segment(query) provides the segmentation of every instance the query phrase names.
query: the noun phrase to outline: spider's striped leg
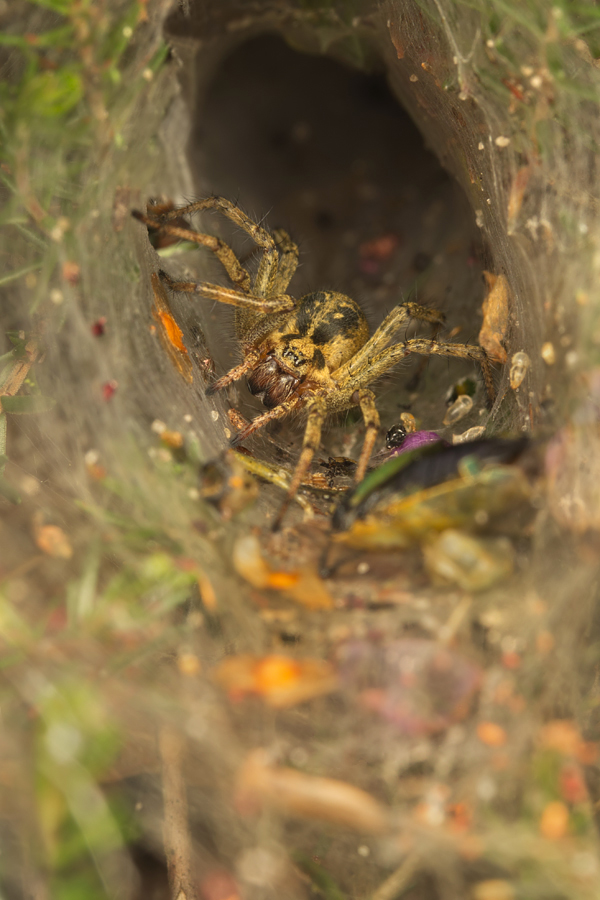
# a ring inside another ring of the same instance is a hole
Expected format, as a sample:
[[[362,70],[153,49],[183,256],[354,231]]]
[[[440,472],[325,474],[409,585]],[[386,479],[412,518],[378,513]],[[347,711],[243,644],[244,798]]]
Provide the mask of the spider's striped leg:
[[[298,248],[295,242],[293,242],[287,232],[282,229],[275,229],[273,233],[279,253],[279,263],[267,287],[267,296],[284,292],[287,288],[298,266]]]
[[[274,531],[278,530],[289,505],[296,495],[309,468],[314,455],[320,444],[322,426],[327,413],[327,405],[325,399],[321,397],[314,397],[308,407],[308,415],[302,449],[286,496],[280,508],[272,527]]]
[[[377,358],[399,331],[409,323],[412,317],[438,325],[443,323],[445,317],[438,311],[423,307],[413,303],[397,305],[388,315],[370,338],[347,363],[335,372],[335,380],[342,383],[347,379],[352,379],[365,368],[369,369],[372,365],[373,359]],[[365,386],[386,369],[384,367],[378,374],[366,381],[361,382],[358,386]]]
[[[256,431],[260,429],[270,422],[286,415],[302,403],[301,398],[294,397],[260,415],[255,417],[244,429],[233,436],[230,441],[230,446],[235,447]]]
[[[276,276],[278,267],[279,257],[276,241],[269,231],[251,219],[233,203],[225,198],[219,197],[209,197],[192,203],[176,210],[171,210],[163,217],[163,221],[191,214],[198,211],[209,209],[214,209],[221,212],[248,234],[263,251],[263,255],[259,267],[252,289],[255,295],[264,297],[269,295],[268,289],[271,282]],[[281,288],[281,292],[286,288],[287,284]]]
[[[131,214],[148,227],[187,241],[193,242],[205,247],[215,254],[222,264],[230,280],[242,290],[250,291],[251,279],[249,274],[239,261],[234,252],[224,241],[214,235],[201,233],[191,229],[184,228],[165,220],[166,217],[152,217],[135,210]]]
[[[358,484],[364,478],[377,436],[380,424],[380,418],[376,406],[374,393],[370,390],[362,388],[358,390],[358,400],[363,416],[366,431],[362,449],[355,474],[355,480]]]
[[[362,380],[356,381],[361,376],[368,372],[372,365],[373,359],[379,356],[381,352],[403,326],[407,325],[410,319],[410,315],[405,306],[399,305],[392,310],[370,338],[349,361],[339,368],[333,375],[345,394],[345,382],[356,384],[352,391],[365,386],[377,376],[367,377]]]
[[[205,282],[175,282],[161,270],[161,278],[170,290],[186,293],[196,293],[210,299],[259,313],[275,313],[294,309],[296,302],[290,295],[282,294],[267,298],[237,289]]]
[[[206,396],[211,396],[239,379],[253,368],[260,358],[260,354],[258,350],[253,350],[246,355],[242,363],[229,370],[226,374],[213,383],[208,385],[205,392]]]
[[[411,339],[405,342],[406,352],[414,352],[429,355],[440,355],[473,360],[480,364],[490,403],[495,401],[495,390],[489,358],[485,350],[478,345],[452,343],[434,340],[420,339]]]

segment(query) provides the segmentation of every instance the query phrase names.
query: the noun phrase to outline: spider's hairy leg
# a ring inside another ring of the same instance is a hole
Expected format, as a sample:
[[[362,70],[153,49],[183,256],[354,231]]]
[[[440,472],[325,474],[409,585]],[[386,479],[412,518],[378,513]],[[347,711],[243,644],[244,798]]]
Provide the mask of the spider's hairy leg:
[[[260,354],[258,350],[252,350],[246,354],[242,363],[228,371],[227,373],[212,384],[208,385],[205,392],[206,396],[211,396],[239,379],[254,367],[260,358]]]
[[[373,358],[379,354],[402,328],[406,326],[412,317],[436,325],[443,324],[445,317],[439,311],[420,306],[413,302],[398,305],[390,312],[371,337],[346,364],[336,371],[335,376],[337,381],[343,381],[347,378],[352,378],[366,367],[370,367]],[[367,381],[358,386],[370,383]]]
[[[288,400],[260,415],[255,417],[244,429],[233,436],[230,441],[232,448],[237,446],[254,432],[260,429],[270,422],[286,415],[302,403],[301,398],[293,397]]]
[[[318,449],[320,442],[322,428],[327,412],[327,404],[324,398],[316,397],[310,403],[302,449],[286,496],[273,523],[272,530],[277,531],[288,508],[298,491],[307,473],[314,455]]]
[[[175,282],[162,270],[161,277],[170,290],[186,293],[197,293],[209,299],[215,300],[230,305],[260,313],[270,313],[291,310],[295,307],[296,301],[291,296],[284,294],[268,298],[257,296],[240,290],[206,282]]]
[[[373,392],[364,388],[358,390],[358,399],[365,425],[366,431],[362,449],[355,474],[355,480],[358,484],[365,477],[366,471],[376,440],[380,424],[380,419],[375,402],[375,396]]]
[[[435,340],[417,339],[411,339],[405,342],[406,352],[414,352],[429,355],[439,355],[474,360],[480,364],[490,403],[494,402],[496,394],[489,359],[485,350],[477,345],[441,342]]]
[[[339,388],[335,405],[341,409],[356,406],[356,393],[361,391],[391,368],[406,356],[408,352],[405,343],[398,343],[363,361],[362,367],[346,374],[343,379],[338,381]],[[336,382],[339,374],[335,373]]]
[[[356,353],[352,358],[335,372],[335,380],[343,385],[349,378],[353,380],[357,377],[362,377],[365,369],[369,369],[374,357],[378,356],[399,330],[409,322],[410,314],[405,305],[397,305],[388,315],[369,339]],[[376,377],[358,382],[353,390],[363,387]]]
[[[212,209],[218,210],[246,232],[264,252],[252,290],[256,296],[267,296],[268,287],[271,281],[276,275],[278,264],[278,254],[275,240],[268,230],[252,220],[233,203],[225,198],[221,197],[209,197],[189,204],[176,210],[171,210],[163,217],[163,221],[191,214],[198,211]]]
[[[185,206],[170,210],[161,217],[162,222],[191,214],[195,212],[207,209],[216,209],[220,211],[250,235],[258,245],[264,249],[276,249],[274,239],[266,229],[252,220],[233,203],[229,200],[222,197],[215,196],[195,201]]]
[[[239,261],[231,248],[219,238],[213,235],[201,233],[191,229],[187,229],[165,221],[166,217],[158,217],[154,218],[146,215],[136,210],[132,210],[132,216],[140,221],[148,227],[181,239],[196,243],[209,249],[219,259],[231,281],[245,291],[250,291],[251,279],[249,274]]]
[[[267,296],[271,296],[271,294],[284,292],[288,286],[298,266],[298,248],[296,244],[285,230],[281,229],[274,229],[273,234],[279,253],[279,261],[277,269],[268,286],[268,291]]]
[[[420,305],[413,302],[408,302],[403,304],[403,308],[407,310],[411,318],[414,318],[435,325],[440,326],[444,324],[446,319],[445,315],[438,310],[420,306]]]
[[[342,404],[349,406],[357,405],[352,400],[354,393],[374,381],[412,352],[428,355],[441,355],[474,360],[480,363],[489,397],[493,403],[495,392],[489,361],[484,349],[476,345],[456,344],[424,339],[410,339],[387,348],[375,356],[364,360],[361,369],[345,372],[345,376],[340,381],[338,371],[334,377],[338,380],[339,390],[335,405],[342,408]]]

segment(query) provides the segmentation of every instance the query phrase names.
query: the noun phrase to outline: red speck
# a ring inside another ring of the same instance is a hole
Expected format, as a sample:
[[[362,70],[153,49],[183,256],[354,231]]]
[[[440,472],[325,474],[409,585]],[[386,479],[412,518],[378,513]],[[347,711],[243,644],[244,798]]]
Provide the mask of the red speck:
[[[107,320],[106,317],[101,317],[93,323],[91,327],[92,335],[95,337],[102,337],[105,333],[105,328]]]
[[[461,831],[467,831],[471,825],[472,821],[472,814],[468,805],[461,802],[448,805],[447,810],[450,825],[454,830]]]
[[[47,620],[46,626],[47,632],[54,632],[59,631],[66,627],[67,623],[67,616],[66,609],[61,606],[53,610]]]
[[[112,380],[104,383],[102,387],[102,396],[104,401],[107,402],[111,399],[118,387],[118,383],[116,380]]]
[[[387,262],[398,246],[400,242],[398,235],[390,232],[383,234],[376,238],[365,242],[360,245],[359,250],[360,260],[359,265],[360,271],[366,274],[377,274],[383,263]]]
[[[228,872],[221,870],[215,870],[207,875],[200,884],[200,893],[203,900],[239,900],[240,896],[239,888],[234,878]]]
[[[523,86],[507,78],[503,78],[502,82],[507,88],[514,97],[521,102],[525,102],[525,97],[523,93]]]
[[[398,235],[392,232],[388,232],[368,241],[363,242],[359,248],[360,256],[381,261],[385,261],[393,254],[399,243]]]
[[[580,768],[576,765],[572,763],[566,763],[562,768],[560,774],[560,789],[562,798],[568,803],[573,804],[584,802],[587,798],[587,790]]]
[[[521,657],[515,651],[509,651],[502,654],[502,663],[505,668],[512,669],[516,669],[520,667],[521,663]]]

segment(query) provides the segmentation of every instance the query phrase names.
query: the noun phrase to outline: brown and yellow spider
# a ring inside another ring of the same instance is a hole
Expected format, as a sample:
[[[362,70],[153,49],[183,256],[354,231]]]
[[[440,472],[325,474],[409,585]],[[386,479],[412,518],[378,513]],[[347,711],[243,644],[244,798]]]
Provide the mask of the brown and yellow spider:
[[[203,282],[174,282],[162,273],[171,290],[198,294],[236,307],[235,327],[244,360],[208,388],[209,395],[246,375],[250,391],[261,399],[268,411],[256,417],[231,440],[234,446],[271,421],[296,410],[306,410],[307,420],[302,449],[287,494],[274,526],[278,526],[289,504],[297,492],[319,446],[325,416],[360,405],[367,431],[355,475],[357,482],[364,477],[380,424],[374,393],[367,387],[409,353],[434,354],[472,359],[480,363],[488,393],[493,399],[494,387],[486,353],[480,346],[417,338],[391,343],[413,317],[439,326],[445,318],[438,312],[409,302],[394,308],[370,338],[366,315],[351,297],[331,291],[314,291],[296,300],[285,292],[298,264],[298,248],[284,230],[270,232],[250,219],[229,200],[214,196],[154,217],[134,210],[133,215],[149,228],[207,247],[220,259],[234,288]],[[217,209],[248,233],[263,252],[254,280],[226,243],[214,235],[200,233],[173,221],[203,209]]]

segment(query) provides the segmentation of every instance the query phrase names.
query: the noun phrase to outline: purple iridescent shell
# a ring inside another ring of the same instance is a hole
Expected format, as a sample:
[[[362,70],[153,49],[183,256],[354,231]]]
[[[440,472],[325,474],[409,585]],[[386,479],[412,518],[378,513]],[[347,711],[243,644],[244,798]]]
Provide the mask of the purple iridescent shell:
[[[390,455],[395,456],[433,442],[440,441],[439,435],[433,431],[416,431],[418,432],[408,433],[404,439],[401,445],[393,450]]]

